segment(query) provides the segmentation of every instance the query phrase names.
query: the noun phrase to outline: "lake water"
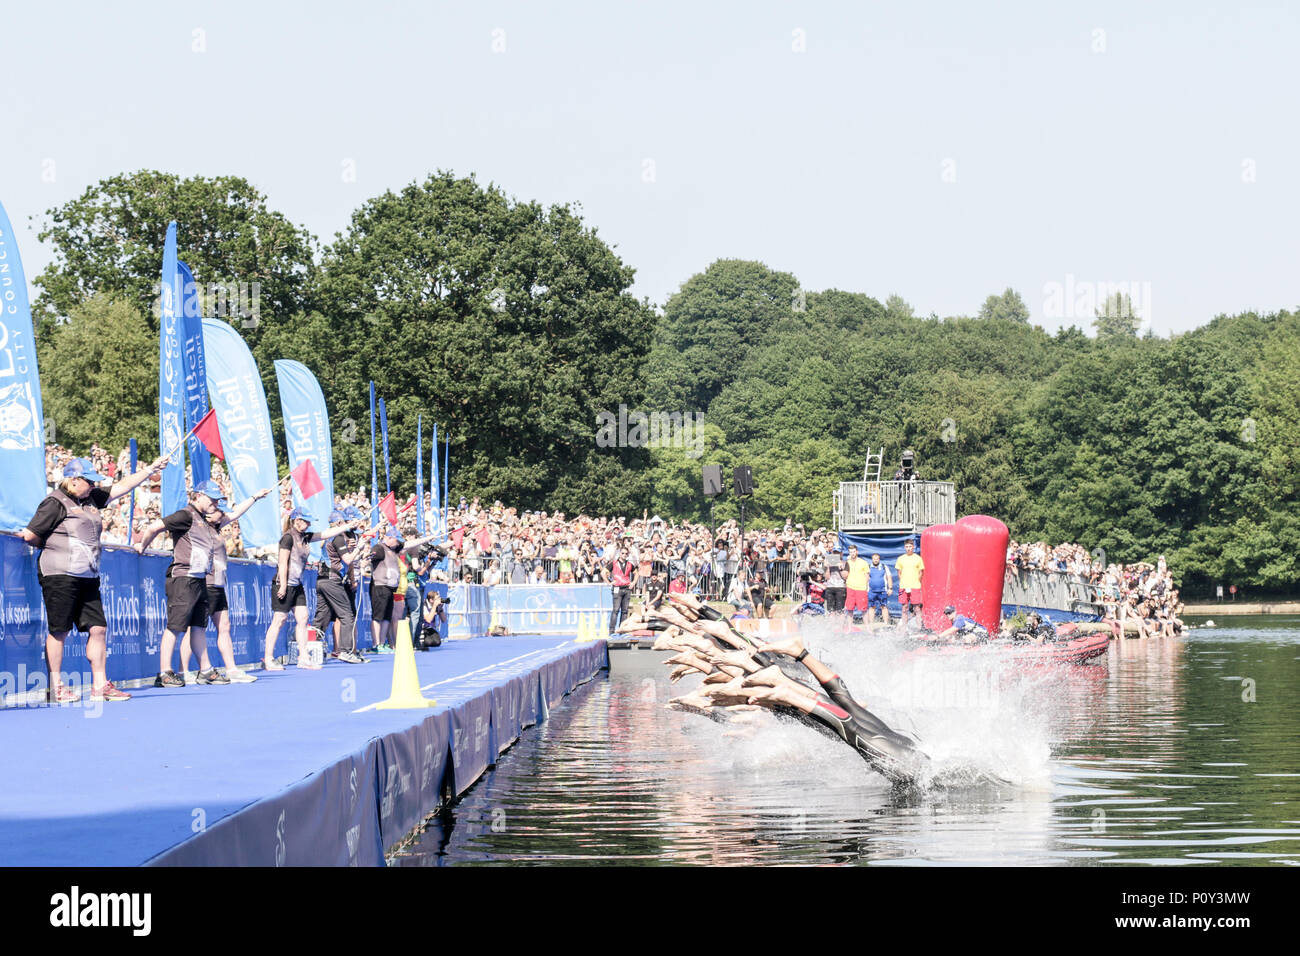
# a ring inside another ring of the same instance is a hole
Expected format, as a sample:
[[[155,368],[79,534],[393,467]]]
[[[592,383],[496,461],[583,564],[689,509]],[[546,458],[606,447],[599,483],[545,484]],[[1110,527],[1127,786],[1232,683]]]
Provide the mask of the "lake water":
[[[810,648],[840,672],[857,698],[897,728],[916,734],[936,765],[936,781],[919,793],[894,791],[848,747],[805,726],[763,714],[750,725],[734,727],[663,707],[695,680],[671,685],[659,652],[613,650],[611,672],[583,686],[522,737],[455,807],[442,811],[389,858],[396,865],[534,864],[852,864],[1185,865],[1300,864],[1300,617],[1223,618],[1215,629],[1196,627],[1181,639],[1113,642],[1107,656],[1087,665],[1035,669],[1012,665],[983,651],[949,660],[911,656],[887,637],[840,634],[823,621],[806,635]]]

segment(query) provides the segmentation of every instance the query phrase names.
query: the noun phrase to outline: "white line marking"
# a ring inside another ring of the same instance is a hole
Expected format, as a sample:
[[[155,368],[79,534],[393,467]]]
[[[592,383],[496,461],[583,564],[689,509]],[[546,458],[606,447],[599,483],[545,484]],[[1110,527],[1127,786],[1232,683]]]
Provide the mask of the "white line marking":
[[[422,686],[420,690],[425,691],[444,684],[463,679],[516,662],[546,651],[558,649],[567,645],[571,641],[566,641],[548,648],[541,648],[508,660],[492,664],[464,674]],[[359,713],[375,709],[382,702],[376,702],[356,709],[351,713]]]

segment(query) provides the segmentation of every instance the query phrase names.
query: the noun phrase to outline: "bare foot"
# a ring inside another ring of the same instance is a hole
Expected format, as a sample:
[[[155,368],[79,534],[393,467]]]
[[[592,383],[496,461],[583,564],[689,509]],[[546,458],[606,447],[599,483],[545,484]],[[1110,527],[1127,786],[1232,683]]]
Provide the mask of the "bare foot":
[[[768,642],[759,646],[758,650],[762,652],[782,654],[791,657],[796,657],[804,651],[804,646],[798,635],[779,641]]]
[[[714,705],[712,700],[696,694],[690,694],[670,699],[665,706],[670,709],[694,712],[706,713],[712,709]]]
[[[705,655],[708,659],[716,664],[727,666],[745,673],[751,673],[758,670],[758,665],[749,654],[742,651],[727,651],[716,649]]]
[[[788,680],[776,665],[772,665],[747,675],[744,681],[746,686],[761,686],[774,687],[782,685]]]

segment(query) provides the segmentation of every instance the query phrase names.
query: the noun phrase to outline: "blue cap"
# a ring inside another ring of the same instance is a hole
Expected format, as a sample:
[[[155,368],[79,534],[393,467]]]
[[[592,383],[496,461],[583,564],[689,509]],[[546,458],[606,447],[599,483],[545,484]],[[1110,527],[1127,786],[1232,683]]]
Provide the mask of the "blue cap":
[[[353,521],[362,519],[362,516],[358,509],[354,506],[349,506],[342,511],[345,520]]]
[[[331,511],[327,520],[330,525],[334,525],[342,523],[347,520],[343,511],[336,509]]]
[[[75,458],[66,463],[63,469],[63,477],[67,478],[74,477],[80,477],[92,483],[98,483],[106,480],[106,476],[100,474],[96,471],[95,466],[89,458]]]
[[[385,536],[394,538],[401,543],[404,539],[397,527],[391,524],[386,527]]]
[[[196,485],[192,490],[192,494],[203,494],[210,498],[219,510],[225,513],[231,512],[226,498],[219,485],[213,479],[209,479]]]
[[[300,519],[310,522],[311,520],[311,516],[304,507],[297,507],[292,510],[289,515],[289,521]]]

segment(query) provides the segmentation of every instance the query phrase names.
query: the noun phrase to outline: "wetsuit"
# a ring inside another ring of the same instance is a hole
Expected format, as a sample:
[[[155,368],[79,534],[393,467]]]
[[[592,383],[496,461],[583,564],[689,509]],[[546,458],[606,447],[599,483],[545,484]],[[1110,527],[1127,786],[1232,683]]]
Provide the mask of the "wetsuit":
[[[958,630],[958,635],[963,638],[973,634],[980,643],[989,640],[989,632],[985,627],[967,616],[958,614],[954,619],[953,624]]]
[[[895,783],[905,783],[914,780],[927,761],[911,739],[894,731],[852,697],[842,679],[837,674],[820,687],[831,700],[820,697],[812,713],[807,714],[794,708],[782,707],[779,711],[816,726],[827,729],[855,748],[878,772]],[[764,652],[753,652],[752,657],[763,667],[776,663],[783,673],[808,687],[802,673],[798,676],[788,673],[784,655],[776,658]],[[699,609],[700,616],[713,620],[721,619],[720,613],[707,605]],[[752,644],[744,635],[732,628],[733,633]]]
[[[853,747],[880,774],[895,783],[908,783],[914,781],[927,761],[911,740],[891,730],[872,714],[859,706],[844,691],[844,696],[838,699],[827,700],[819,698],[812,712],[807,714],[790,708],[782,708],[785,712],[815,726],[828,730]],[[842,684],[837,678],[825,686],[830,695],[832,682]]]

